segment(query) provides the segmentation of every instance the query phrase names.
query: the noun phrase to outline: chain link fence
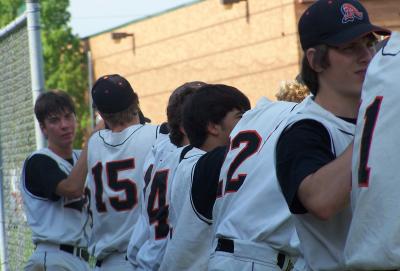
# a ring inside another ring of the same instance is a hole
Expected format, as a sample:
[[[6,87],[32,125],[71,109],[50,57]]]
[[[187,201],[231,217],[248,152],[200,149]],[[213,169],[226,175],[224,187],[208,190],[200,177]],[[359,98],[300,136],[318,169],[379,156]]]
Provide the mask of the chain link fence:
[[[7,34],[0,37],[0,179],[3,191],[4,216],[3,221],[5,232],[5,238],[6,260],[10,270],[23,270],[23,267],[33,250],[30,231],[23,209],[22,201],[19,189],[19,177],[24,160],[28,154],[36,149],[32,94],[31,89],[31,81],[28,36],[26,20],[7,31]]]

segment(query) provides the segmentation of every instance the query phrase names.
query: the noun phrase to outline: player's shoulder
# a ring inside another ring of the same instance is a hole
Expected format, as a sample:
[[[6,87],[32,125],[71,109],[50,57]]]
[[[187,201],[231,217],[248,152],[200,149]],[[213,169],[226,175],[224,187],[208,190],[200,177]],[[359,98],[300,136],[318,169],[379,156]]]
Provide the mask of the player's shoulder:
[[[228,150],[228,146],[220,146],[209,152],[208,152],[201,156],[196,164],[194,172],[194,179],[199,181],[204,180],[214,180],[219,178],[220,171]]]
[[[26,166],[27,170],[31,170],[33,168],[45,166],[49,164],[56,164],[56,161],[50,156],[45,153],[39,152],[36,151],[28,156],[25,161],[25,168]]]
[[[267,124],[279,123],[283,119],[287,117],[294,112],[297,112],[297,108],[301,105],[296,103],[291,102],[281,101],[270,101],[264,98],[257,102],[256,107],[246,112],[236,126],[234,130],[237,131],[247,127],[257,127],[261,125],[265,126]]]
[[[168,133],[169,135],[169,130],[167,125],[164,123],[160,125],[148,124],[142,125],[142,126],[139,131],[140,133],[145,134],[150,140],[150,138],[154,140],[155,140],[155,142],[159,141],[163,141],[169,138]]]
[[[212,224],[212,212],[214,203],[216,199],[221,168],[227,152],[228,146],[221,146],[223,147],[218,147],[202,156],[198,161],[195,166],[192,178],[191,199],[192,206],[194,211],[199,218],[208,224]]]
[[[170,137],[167,137],[160,140],[157,140],[153,147],[152,152],[153,150],[155,163],[162,163],[164,162],[174,155],[176,149],[177,151],[178,147],[171,142],[169,138]]]
[[[39,159],[43,161],[45,160],[49,161],[53,161],[57,162],[65,159],[62,158],[51,150],[49,148],[45,147],[46,148],[42,148],[33,152],[28,156],[27,160],[34,160]],[[74,151],[73,154],[74,155],[75,155]]]
[[[181,149],[180,158],[180,163],[191,163],[192,160],[198,160],[201,156],[205,154],[206,152],[202,150],[191,145],[187,145]]]

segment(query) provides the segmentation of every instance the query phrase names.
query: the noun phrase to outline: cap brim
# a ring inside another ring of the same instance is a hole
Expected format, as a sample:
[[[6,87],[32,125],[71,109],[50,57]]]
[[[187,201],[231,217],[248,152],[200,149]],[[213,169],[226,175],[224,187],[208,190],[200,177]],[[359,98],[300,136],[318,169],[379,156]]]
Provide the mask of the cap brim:
[[[323,41],[325,44],[333,46],[339,46],[356,40],[368,34],[373,33],[380,35],[386,36],[391,34],[391,31],[387,29],[370,24],[360,24],[352,27],[345,31],[343,31]]]

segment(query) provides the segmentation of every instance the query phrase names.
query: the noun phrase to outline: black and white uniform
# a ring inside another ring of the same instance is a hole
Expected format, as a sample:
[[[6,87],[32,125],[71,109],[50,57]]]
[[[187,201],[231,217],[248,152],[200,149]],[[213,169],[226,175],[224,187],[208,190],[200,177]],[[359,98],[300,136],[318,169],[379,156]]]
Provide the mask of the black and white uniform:
[[[230,146],[220,172],[220,180],[212,215],[214,222],[215,232],[208,270],[281,270],[288,261],[289,256],[297,256],[299,243],[293,222],[285,200],[280,190],[274,168],[274,150],[276,141],[286,124],[286,120],[293,110],[298,110],[296,104],[287,102],[272,102],[263,98],[254,109],[246,112],[230,134]],[[210,219],[210,212],[205,208],[203,216]],[[200,206],[196,210],[201,213]]]
[[[204,240],[196,240],[198,245],[193,245],[193,234],[197,229],[193,227],[185,218],[187,217],[187,211],[192,212],[190,202],[190,190],[193,171],[195,165],[201,156],[205,154],[205,151],[199,149],[191,146],[187,146],[177,150],[178,155],[180,161],[175,171],[173,180],[167,195],[169,199],[169,219],[171,230],[171,234],[172,238],[168,240],[163,259],[161,263],[160,270],[164,271],[169,270],[173,271],[178,270],[204,270],[204,262],[201,257],[203,250],[200,242]]]
[[[304,105],[297,114],[292,115],[288,121],[287,127],[280,137],[276,150],[277,156],[277,173],[282,190],[290,209],[293,214],[297,232],[300,240],[300,247],[306,263],[306,269],[315,271],[326,270],[345,270],[344,265],[343,250],[351,219],[351,211],[349,206],[327,221],[323,221],[308,213],[297,197],[297,191],[303,179],[323,166],[332,161],[346,149],[353,139],[355,127],[355,119],[344,119],[337,117],[314,102],[313,96],[309,96],[300,104]]]
[[[146,159],[145,168],[147,168],[144,180],[145,184],[143,192],[144,200],[140,217],[134,227],[128,247],[128,256],[129,260],[134,266],[136,270],[158,270],[164,254],[170,231],[168,215],[169,215],[169,200],[167,195],[171,185],[175,170],[179,163],[179,154],[177,146],[172,144],[168,136],[164,136],[161,140],[157,140],[156,144],[153,146],[152,151]]]
[[[90,202],[93,218],[93,227],[89,245],[90,252],[97,258],[96,270],[131,270],[132,266],[126,258],[127,249],[134,225],[138,219],[141,208],[139,193],[143,188],[143,167],[147,156],[158,135],[158,126],[137,124],[130,126],[119,132],[113,132],[109,130],[102,130],[92,135],[89,141],[88,150],[88,186],[90,190]]]
[[[399,146],[398,142],[400,135],[398,98],[400,97],[399,85],[400,65],[400,32],[393,32],[388,42],[375,56],[369,65],[362,92],[362,101],[359,112],[354,142],[352,176],[352,199],[353,217],[345,248],[345,258],[347,266],[353,270],[389,270],[400,269],[400,220],[397,216],[400,204],[400,177],[397,170],[399,166]]]
[[[58,196],[55,191],[59,182],[67,178],[71,171],[74,163],[79,159],[80,151],[74,150],[72,154],[72,158],[68,161],[62,158],[46,147],[31,154],[26,160],[24,164],[21,176],[21,192],[28,223],[32,231],[32,240],[36,247],[35,251],[29,260],[25,270],[52,270],[56,269],[71,270],[90,270],[87,261],[87,254],[86,249],[87,245],[88,229],[87,225],[88,215],[84,197],[73,199]]]

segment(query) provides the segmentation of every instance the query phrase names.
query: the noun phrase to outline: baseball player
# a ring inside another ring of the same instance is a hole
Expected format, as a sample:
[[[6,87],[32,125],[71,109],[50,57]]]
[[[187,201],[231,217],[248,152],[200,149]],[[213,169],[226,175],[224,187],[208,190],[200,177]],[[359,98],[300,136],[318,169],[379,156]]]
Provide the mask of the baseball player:
[[[362,101],[359,112],[354,141],[352,176],[352,198],[353,216],[345,248],[345,258],[347,266],[353,270],[396,270],[400,269],[399,239],[400,235],[400,225],[397,213],[400,205],[399,198],[399,178],[397,174],[398,162],[398,146],[397,142],[400,131],[397,124],[398,118],[398,79],[400,64],[400,32],[393,32],[388,42],[375,56],[369,66],[362,92]]]
[[[25,161],[21,176],[21,191],[28,223],[32,231],[32,237],[35,249],[24,270],[60,270],[81,271],[90,270],[87,262],[89,254],[87,252],[87,229],[86,225],[88,218],[83,192],[87,170],[86,163],[86,150],[83,151],[80,158],[80,151],[73,150],[72,146],[75,135],[76,122],[74,105],[70,97],[62,91],[49,91],[40,95],[35,104],[35,114],[44,135],[48,141],[48,147],[34,152]]]
[[[293,214],[297,232],[300,240],[300,247],[308,270],[345,270],[343,255],[343,250],[351,219],[349,200],[351,185],[351,166],[352,144],[362,85],[368,65],[374,53],[375,36],[371,33],[388,34],[389,31],[371,24],[366,9],[356,0],[319,0],[309,7],[300,18],[299,25],[300,42],[304,52],[301,75],[305,83],[313,95],[303,101],[304,107],[296,114],[291,116],[285,129],[279,139],[276,149],[276,172],[284,195],[290,210]]]
[[[180,162],[175,172],[170,191],[170,213],[169,217],[172,230],[172,237],[168,242],[165,254],[159,270],[207,270],[207,265],[211,244],[211,228],[197,217],[191,208],[190,197],[190,188],[192,180],[193,167],[201,156],[219,146],[227,145],[229,141],[229,134],[244,112],[250,109],[250,103],[247,97],[237,89],[226,85],[205,85],[192,95],[189,100],[185,102],[183,114],[183,125],[190,142],[189,146],[184,148],[180,155]]]
[[[232,131],[230,135],[230,145],[224,161],[220,170],[219,178],[212,177],[213,173],[208,173],[206,168],[210,163],[206,161],[200,161],[196,169],[201,175],[194,179],[192,190],[192,206],[200,218],[209,223],[214,222],[214,232],[212,250],[207,270],[287,270],[289,262],[289,257],[298,255],[298,240],[293,222],[278,183],[273,167],[274,163],[274,148],[279,135],[284,128],[289,115],[293,112],[299,110],[297,104],[286,102],[271,102],[264,98],[257,105],[254,109],[247,112]],[[217,160],[221,161],[222,154],[215,154]],[[214,193],[207,192],[206,188]]]
[[[169,137],[164,137],[156,142],[146,159],[145,168],[147,168],[145,176],[144,202],[140,218],[134,227],[128,249],[128,258],[137,270],[158,270],[165,251],[170,229],[168,215],[169,200],[167,196],[174,174],[176,168],[179,162],[179,155],[177,149],[188,144],[189,142],[186,135],[182,131],[182,108],[184,101],[188,99],[197,89],[205,84],[202,82],[189,82],[177,88],[170,96],[167,108],[167,113],[169,132]]]
[[[145,158],[153,145],[159,133],[159,126],[147,125],[140,124],[138,114],[139,104],[138,97],[127,80],[121,76],[115,74],[101,77],[97,80],[92,89],[92,98],[101,116],[109,128],[96,133],[89,139],[88,148],[88,186],[90,190],[90,204],[93,216],[93,226],[89,244],[90,251],[97,258],[95,270],[132,270],[132,266],[127,259],[126,254],[128,243],[135,223],[140,213],[140,202],[139,193],[143,188],[140,181],[143,177],[143,167]]]

